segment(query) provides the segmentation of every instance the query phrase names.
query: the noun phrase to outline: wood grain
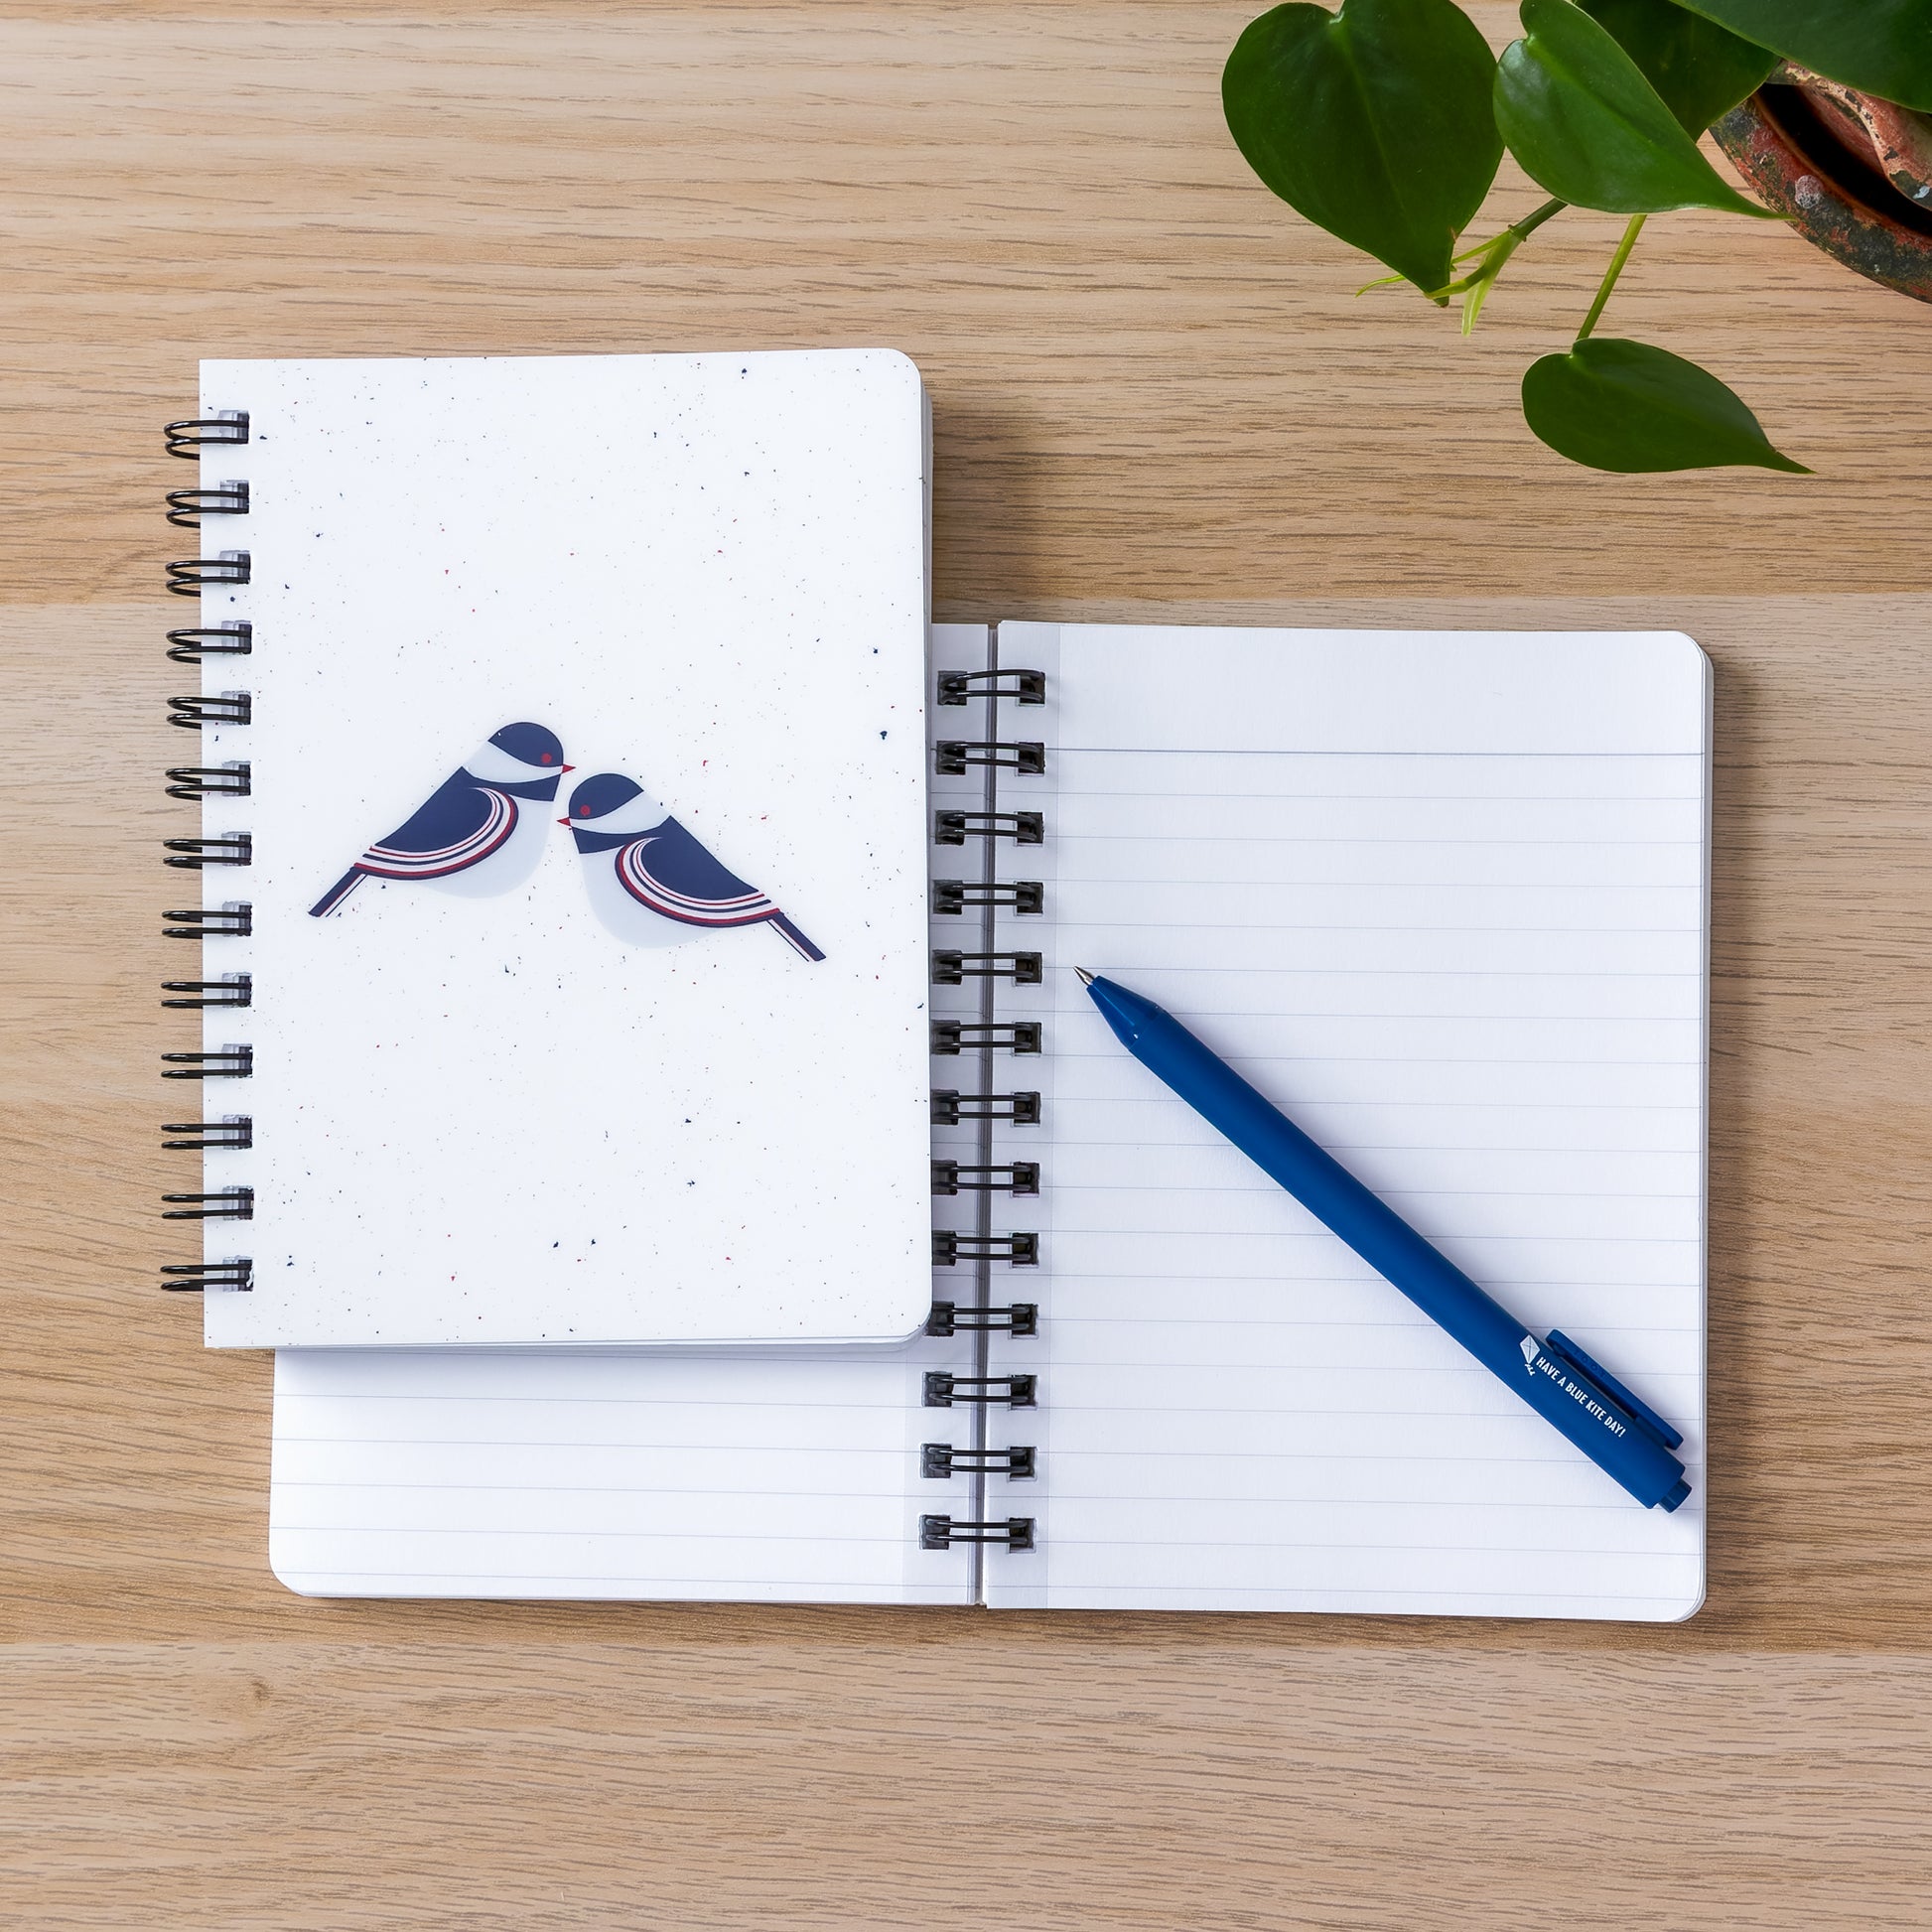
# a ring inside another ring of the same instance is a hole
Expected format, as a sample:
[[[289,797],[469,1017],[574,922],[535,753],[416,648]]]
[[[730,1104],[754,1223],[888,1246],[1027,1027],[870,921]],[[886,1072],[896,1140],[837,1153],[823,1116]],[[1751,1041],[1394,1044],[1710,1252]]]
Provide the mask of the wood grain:
[[[1611,317],[1725,373],[1819,478],[1595,479],[1546,458],[1513,412],[1516,375],[1581,314],[1615,222],[1566,215],[1519,258],[1471,344],[1421,303],[1350,294],[1363,270],[1251,183],[1217,125],[1214,77],[1247,9],[1205,5],[331,5],[294,11],[0,4],[8,280],[1,315],[10,756],[0,762],[0,1031],[5,1068],[0,1484],[0,1917],[38,1927],[1917,1927],[1927,1919],[1932,1543],[1923,1397],[1932,1350],[1922,1280],[1932,1204],[1932,786],[1929,312],[1860,283],[1771,227],[1691,215],[1653,223]],[[201,1350],[197,1310],[154,1293],[163,1048],[160,838],[181,828],[154,775],[192,741],[164,725],[160,423],[192,402],[197,356],[895,343],[921,361],[936,401],[936,597],[942,616],[1680,626],[1700,637],[1720,669],[1713,1188],[1713,1597],[1692,1623],[1663,1630],[1444,1621],[309,1602],[282,1593],[264,1565],[268,1363]],[[1474,9],[1500,42],[1511,10]]]

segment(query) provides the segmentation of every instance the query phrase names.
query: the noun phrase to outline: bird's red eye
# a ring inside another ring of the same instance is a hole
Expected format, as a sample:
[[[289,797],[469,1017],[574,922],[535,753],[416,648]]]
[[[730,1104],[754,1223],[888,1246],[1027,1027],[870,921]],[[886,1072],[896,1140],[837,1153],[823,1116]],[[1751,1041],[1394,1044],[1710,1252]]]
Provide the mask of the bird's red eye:
[[[541,756],[541,762],[547,764],[553,761],[553,755],[545,754]]]
[[[579,806],[577,810],[579,816],[589,815],[590,809],[588,806]]]

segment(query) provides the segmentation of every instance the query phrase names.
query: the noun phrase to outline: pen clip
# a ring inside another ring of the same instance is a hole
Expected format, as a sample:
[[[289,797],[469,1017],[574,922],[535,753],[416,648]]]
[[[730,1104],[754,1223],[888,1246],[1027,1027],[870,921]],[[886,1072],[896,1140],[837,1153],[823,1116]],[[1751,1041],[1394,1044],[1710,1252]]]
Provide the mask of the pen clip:
[[[1683,1436],[1572,1340],[1555,1329],[1545,1336],[1544,1349],[1592,1381],[1641,1426],[1673,1450],[1680,1448]]]

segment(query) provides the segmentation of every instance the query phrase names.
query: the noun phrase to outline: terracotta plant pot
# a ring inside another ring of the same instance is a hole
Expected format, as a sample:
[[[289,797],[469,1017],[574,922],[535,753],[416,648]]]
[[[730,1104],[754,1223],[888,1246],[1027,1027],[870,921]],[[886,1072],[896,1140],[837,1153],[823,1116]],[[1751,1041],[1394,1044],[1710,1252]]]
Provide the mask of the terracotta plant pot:
[[[1787,69],[1719,123],[1712,132],[1764,202],[1787,215],[1804,238],[1863,276],[1921,301],[1932,301],[1932,119],[1857,93],[1799,69]]]

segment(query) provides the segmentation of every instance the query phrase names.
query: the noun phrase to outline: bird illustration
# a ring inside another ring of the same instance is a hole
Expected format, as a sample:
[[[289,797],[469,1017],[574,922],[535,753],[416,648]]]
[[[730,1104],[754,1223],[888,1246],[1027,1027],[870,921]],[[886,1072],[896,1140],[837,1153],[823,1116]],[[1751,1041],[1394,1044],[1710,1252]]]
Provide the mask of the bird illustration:
[[[334,914],[364,878],[425,883],[461,896],[487,897],[509,892],[529,878],[542,856],[547,816],[520,810],[520,801],[547,804],[555,801],[562,774],[570,770],[557,736],[541,725],[525,722],[507,725],[492,736],[427,799],[420,809],[387,837],[371,845],[310,910],[316,918]]]
[[[574,788],[563,824],[571,829],[582,859],[592,905],[606,926],[630,944],[672,946],[701,931],[767,923],[807,961],[821,961],[826,955],[767,897],[728,871],[666,808],[627,776],[607,772],[584,779]]]

